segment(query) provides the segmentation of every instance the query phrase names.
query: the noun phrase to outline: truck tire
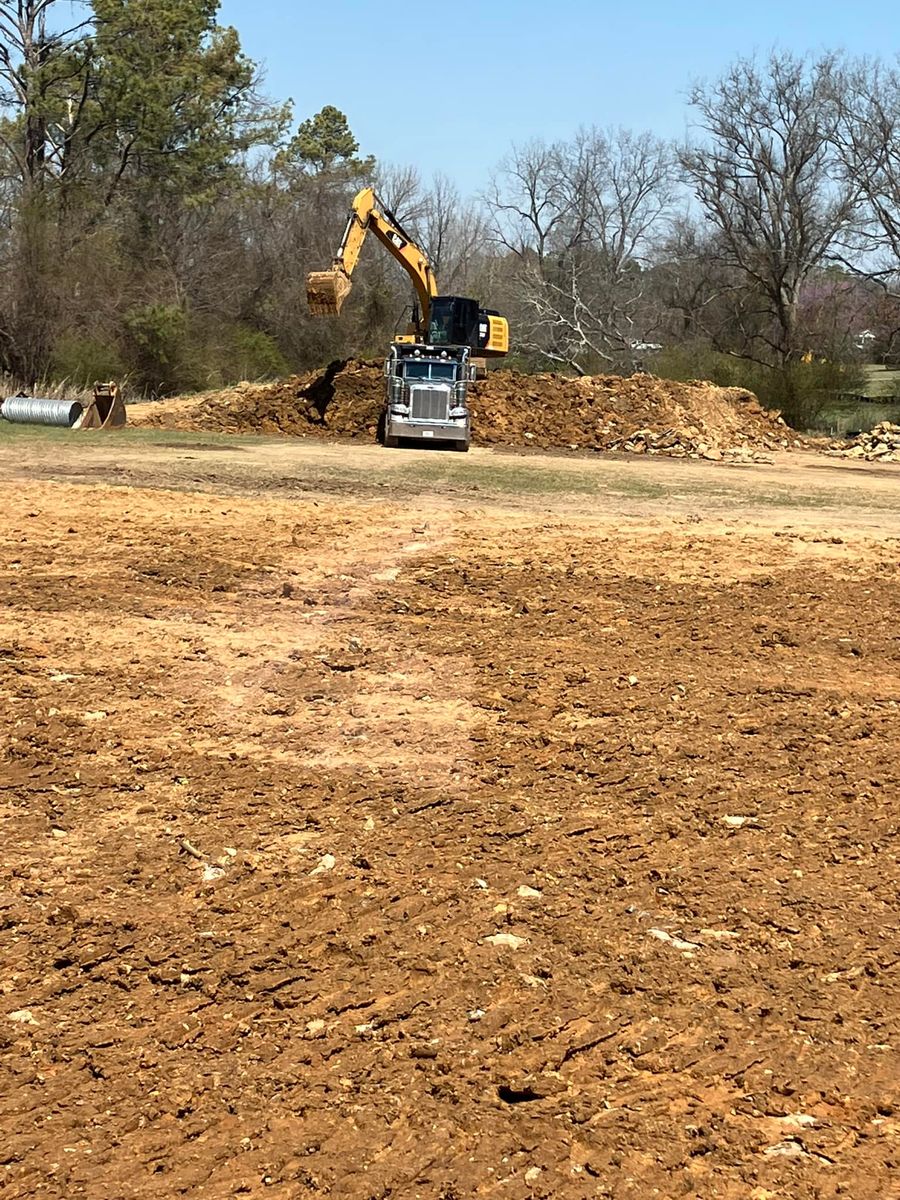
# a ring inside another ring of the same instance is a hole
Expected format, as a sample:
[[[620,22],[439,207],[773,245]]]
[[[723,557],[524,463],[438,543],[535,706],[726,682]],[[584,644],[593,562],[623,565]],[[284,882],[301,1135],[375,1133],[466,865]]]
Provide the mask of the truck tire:
[[[454,441],[452,444],[454,449],[458,452],[468,452],[470,445],[470,440],[465,440],[463,441]]]
[[[383,444],[385,448],[399,448],[399,437],[391,435],[385,434],[383,438]]]

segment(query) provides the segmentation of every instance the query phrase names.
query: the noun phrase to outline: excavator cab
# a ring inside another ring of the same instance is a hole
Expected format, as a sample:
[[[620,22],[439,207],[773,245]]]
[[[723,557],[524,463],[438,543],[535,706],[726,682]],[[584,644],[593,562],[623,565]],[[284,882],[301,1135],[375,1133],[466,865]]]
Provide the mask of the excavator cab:
[[[457,296],[438,296],[431,299],[427,331],[424,331],[426,344],[437,346],[468,346],[472,351],[485,355],[500,355],[508,353],[508,322],[494,311],[481,309],[476,300]]]

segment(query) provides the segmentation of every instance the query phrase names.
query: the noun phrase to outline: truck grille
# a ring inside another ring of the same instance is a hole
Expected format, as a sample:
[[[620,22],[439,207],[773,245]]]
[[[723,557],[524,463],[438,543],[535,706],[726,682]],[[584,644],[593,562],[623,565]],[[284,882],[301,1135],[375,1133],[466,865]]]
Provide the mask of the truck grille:
[[[448,419],[450,393],[447,389],[441,388],[415,386],[411,390],[411,410],[410,415],[412,420],[430,421],[434,420],[443,421]]]

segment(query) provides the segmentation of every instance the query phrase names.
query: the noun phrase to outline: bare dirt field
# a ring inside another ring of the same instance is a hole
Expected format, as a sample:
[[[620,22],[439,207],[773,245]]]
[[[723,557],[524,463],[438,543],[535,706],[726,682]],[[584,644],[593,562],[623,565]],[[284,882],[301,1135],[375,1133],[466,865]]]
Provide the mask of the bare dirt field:
[[[897,929],[900,831],[900,470],[793,454],[766,466],[475,451],[470,456],[196,434],[44,435],[12,429],[0,439],[0,711],[0,1196],[5,1198],[344,1197],[348,1200],[704,1197],[731,1200],[900,1196],[900,952]]]

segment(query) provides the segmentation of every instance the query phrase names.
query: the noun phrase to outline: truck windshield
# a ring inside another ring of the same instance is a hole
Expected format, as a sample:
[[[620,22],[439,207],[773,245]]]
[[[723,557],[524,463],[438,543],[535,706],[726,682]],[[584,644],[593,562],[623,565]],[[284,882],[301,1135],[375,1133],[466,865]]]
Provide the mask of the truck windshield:
[[[407,360],[404,364],[404,376],[408,379],[424,379],[454,381],[456,368],[455,363],[438,363]]]

